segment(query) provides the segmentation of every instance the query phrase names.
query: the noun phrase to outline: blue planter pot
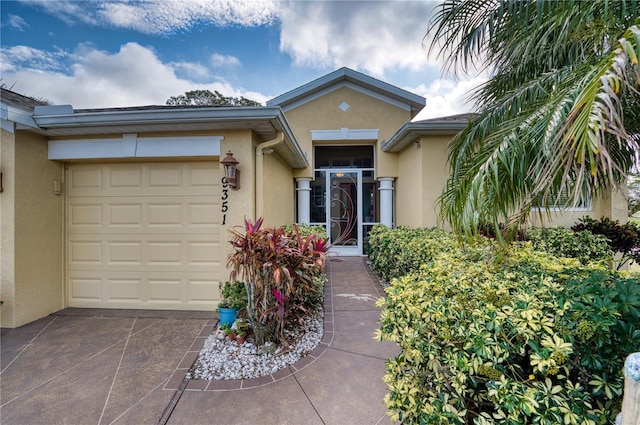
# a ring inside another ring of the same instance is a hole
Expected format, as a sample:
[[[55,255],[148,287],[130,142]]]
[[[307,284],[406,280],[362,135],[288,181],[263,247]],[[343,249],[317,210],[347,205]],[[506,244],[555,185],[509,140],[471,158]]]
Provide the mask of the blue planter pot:
[[[234,308],[218,308],[220,319],[220,325],[224,325],[227,324],[231,326],[235,322],[238,309]]]

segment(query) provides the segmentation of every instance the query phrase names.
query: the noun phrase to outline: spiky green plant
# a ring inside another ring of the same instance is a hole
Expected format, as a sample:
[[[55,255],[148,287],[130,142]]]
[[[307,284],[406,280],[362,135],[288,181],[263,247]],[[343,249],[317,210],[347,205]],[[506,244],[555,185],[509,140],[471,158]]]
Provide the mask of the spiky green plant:
[[[528,219],[532,207],[558,205],[560,200],[567,200],[565,206],[576,205],[605,193],[624,181],[637,153],[640,140],[640,70],[637,63],[640,52],[640,2],[636,0],[607,1],[549,0],[446,0],[437,8],[427,36],[432,38],[431,49],[437,49],[446,61],[445,69],[474,74],[479,68],[488,71],[492,77],[473,95],[480,114],[451,142],[449,157],[451,171],[440,201],[441,219],[450,223],[456,231],[476,233],[479,225],[491,224],[500,236],[503,222],[508,230],[523,225]]]

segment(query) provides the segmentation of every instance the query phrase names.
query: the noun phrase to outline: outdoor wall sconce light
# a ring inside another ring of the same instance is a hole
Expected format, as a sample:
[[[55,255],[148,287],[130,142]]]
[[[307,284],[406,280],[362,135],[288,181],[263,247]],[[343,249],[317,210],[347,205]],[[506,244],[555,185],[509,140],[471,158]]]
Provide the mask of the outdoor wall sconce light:
[[[240,170],[237,169],[237,165],[240,163],[233,157],[233,152],[229,151],[228,150],[227,155],[224,159],[220,161],[224,167],[224,172],[227,183],[231,188],[236,190],[240,188]]]

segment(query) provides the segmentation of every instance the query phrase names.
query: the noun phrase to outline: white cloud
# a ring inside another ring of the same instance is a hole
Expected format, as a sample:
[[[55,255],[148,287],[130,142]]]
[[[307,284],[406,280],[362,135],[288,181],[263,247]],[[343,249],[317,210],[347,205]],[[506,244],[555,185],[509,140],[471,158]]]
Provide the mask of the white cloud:
[[[422,44],[430,15],[435,3],[431,2],[383,1],[349,1],[345,2],[291,2],[279,12],[282,25],[280,45],[282,51],[291,55],[295,64],[300,66],[329,67],[335,68],[345,66],[361,70],[377,77],[383,77],[386,71],[402,69],[413,72],[434,65],[435,61],[430,59]]]
[[[215,52],[211,57],[210,62],[212,66],[216,68],[231,67],[239,66],[241,64],[239,59],[233,56],[229,55],[222,55]]]
[[[171,68],[173,68],[177,75],[195,81],[206,81],[212,77],[210,72],[208,68],[202,64],[191,62],[172,62],[168,64]]]
[[[97,25],[98,21],[96,20],[95,13],[90,12],[100,3],[93,1],[61,1],[39,0],[22,0],[23,3],[30,4],[42,9],[68,24],[73,24],[77,22],[82,22],[88,24]]]
[[[307,72],[310,67],[325,72],[345,65],[427,97],[427,107],[418,115],[420,119],[471,111],[471,106],[465,97],[472,88],[485,81],[484,76],[457,81],[436,76],[441,63],[423,47],[423,40],[433,8],[438,4],[433,1],[249,1],[219,0],[167,1],[163,0],[71,1],[24,0],[70,23],[82,22],[93,25],[131,29],[150,34],[167,34],[201,28],[208,25],[227,26],[247,26],[280,24],[280,52],[290,56],[297,69],[290,72]],[[220,75],[226,73],[232,81],[242,81],[242,57],[217,53],[193,61],[177,59],[162,62],[152,48],[129,42],[116,53],[103,52],[90,45],[80,46],[76,52],[45,51],[23,46],[3,48],[1,66],[4,83],[13,82],[57,103],[71,103],[77,107],[123,106],[147,104],[164,104],[167,98],[195,89],[217,90],[228,96],[242,96],[262,102],[269,97],[235,87]],[[282,66],[282,58],[275,56],[274,65]]]
[[[470,102],[469,97],[475,89],[488,80],[484,75],[465,80],[438,79],[432,82],[429,86],[422,85],[407,90],[409,90],[426,98],[426,106],[414,119],[414,121],[463,113],[474,111],[473,104]]]
[[[2,47],[0,50],[0,69],[3,73],[14,71],[23,67],[27,66],[44,71],[51,70],[60,70],[64,67],[63,62],[69,55],[65,52],[58,49],[54,51],[47,51],[22,45],[8,47]]]
[[[82,45],[69,56],[73,62],[70,66],[70,73],[66,74],[60,71],[43,70],[30,67],[15,68],[3,73],[3,81],[17,92],[34,93],[57,104],[70,104],[77,108],[119,107],[158,104],[163,105],[169,97],[181,94],[190,90],[207,89],[212,91],[217,90],[227,96],[237,97],[242,96],[264,103],[268,98],[260,93],[243,90],[233,86],[222,79],[210,80],[206,83],[196,83],[191,80],[178,77],[175,70],[176,64],[163,64],[153,50],[135,43],[127,43],[120,48],[119,52],[112,54],[98,50],[89,45]]]
[[[278,5],[277,1],[231,0],[174,0],[88,1],[23,0],[27,3],[36,5],[67,23],[82,22],[95,25],[106,25],[135,30],[146,34],[168,34],[182,30],[188,30],[196,26],[211,24],[223,27],[234,25],[249,26],[263,25],[273,22],[277,15]]]
[[[169,34],[182,31],[189,31],[211,25],[222,27],[233,26],[245,27],[280,24],[280,51],[292,58],[294,65],[319,69],[324,71],[346,66],[382,79],[389,74],[404,71],[415,73],[425,69],[439,67],[437,59],[429,56],[422,43],[429,21],[437,1],[352,1],[204,0],[122,0],[66,1],[22,0],[27,3],[33,4],[67,22],[77,21],[93,25],[130,29],[147,34]],[[236,66],[241,61],[232,56],[213,55],[211,64],[215,67]]]
[[[7,21],[5,25],[11,27],[9,28],[15,29],[20,31],[24,31],[26,29],[30,28],[30,25],[21,17],[17,15],[12,14],[8,14]]]

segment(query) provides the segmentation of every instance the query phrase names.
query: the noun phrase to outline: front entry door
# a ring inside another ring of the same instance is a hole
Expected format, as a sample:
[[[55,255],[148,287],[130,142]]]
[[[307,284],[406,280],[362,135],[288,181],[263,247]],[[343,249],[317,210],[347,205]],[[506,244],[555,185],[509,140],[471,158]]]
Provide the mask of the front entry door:
[[[329,189],[326,193],[326,203],[329,207],[326,211],[327,226],[331,245],[331,253],[342,255],[362,255],[362,195],[362,175],[360,170],[346,170],[332,170],[326,173],[326,185]]]
[[[364,254],[368,232],[380,221],[379,207],[380,203],[379,186],[375,177],[373,145],[361,145],[357,146],[315,146],[315,177],[311,183],[309,218],[310,224],[323,226],[327,231],[330,244],[329,255],[359,256]]]

